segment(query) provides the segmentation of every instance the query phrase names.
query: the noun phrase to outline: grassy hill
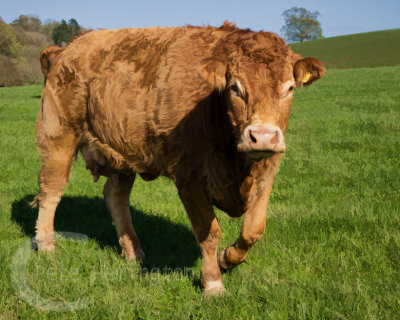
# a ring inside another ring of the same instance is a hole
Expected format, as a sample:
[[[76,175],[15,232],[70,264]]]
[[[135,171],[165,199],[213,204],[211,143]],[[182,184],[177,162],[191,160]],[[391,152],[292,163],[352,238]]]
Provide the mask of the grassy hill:
[[[132,219],[146,255],[143,267],[120,258],[117,236],[102,196],[103,177],[95,184],[81,157],[75,162],[68,186],[56,214],[55,230],[87,234],[87,241],[75,242],[57,239],[55,255],[31,253],[26,269],[12,266],[17,250],[34,236],[37,212],[29,207],[28,203],[38,191],[37,176],[40,166],[38,153],[34,140],[34,129],[40,101],[41,86],[0,88],[0,319],[206,319],[399,319],[400,260],[400,114],[398,110],[400,67],[384,67],[356,70],[329,70],[325,77],[311,86],[296,90],[286,138],[288,148],[275,181],[267,213],[267,228],[263,236],[250,252],[245,263],[222,276],[228,293],[223,297],[208,301],[202,300],[200,282],[201,258],[189,221],[172,182],[166,179],[145,182],[138,178],[134,186],[131,198]],[[70,312],[47,312],[36,309],[40,302],[30,293],[30,304],[21,298],[21,292],[29,292],[22,284],[19,296],[14,289],[23,281],[44,298],[59,301],[87,301],[87,308]],[[241,229],[242,219],[232,219],[218,210],[218,217],[222,232],[221,249],[234,242]],[[21,277],[20,283],[10,276],[12,270]]]
[[[390,30],[358,34],[314,40],[301,43],[291,44],[292,49],[303,56],[312,56],[318,58],[325,63],[326,67],[331,69],[336,68],[340,69],[349,68],[374,67],[387,66],[400,66],[400,29]]]

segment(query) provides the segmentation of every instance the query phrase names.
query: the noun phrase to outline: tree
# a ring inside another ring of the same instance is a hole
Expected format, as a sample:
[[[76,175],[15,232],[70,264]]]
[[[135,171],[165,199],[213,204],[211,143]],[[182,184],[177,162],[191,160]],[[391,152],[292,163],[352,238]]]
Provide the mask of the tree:
[[[67,43],[71,41],[72,39],[72,34],[71,34],[66,21],[63,19],[60,24],[53,29],[52,36],[54,43],[59,46],[62,46],[63,42]]]
[[[21,56],[23,52],[23,48],[17,39],[10,26],[5,23],[4,21],[0,20],[0,54],[11,58],[19,59]]]
[[[38,16],[33,15],[29,16],[24,15],[20,15],[19,18],[15,19],[11,24],[11,25],[20,27],[24,30],[30,32],[40,32],[41,24],[41,22]]]
[[[75,19],[70,19],[68,23],[63,19],[59,25],[55,26],[52,32],[52,38],[55,44],[59,46],[63,46],[63,43],[68,43],[72,41],[73,37],[79,35],[81,31],[81,28],[78,23]]]
[[[18,85],[23,85],[24,83],[21,73],[15,60],[7,56],[0,54],[0,66],[1,64],[0,73],[0,87],[4,87]]]
[[[18,41],[10,26],[0,19],[0,83],[0,87],[4,86],[13,85],[19,85],[23,83],[19,72],[18,63],[21,62],[22,57],[24,50],[22,46]]]
[[[52,37],[52,33],[55,27],[59,25],[59,22],[58,22],[54,20],[48,19],[44,21],[44,22],[41,29],[41,33],[45,35],[49,42],[53,41]]]
[[[69,26],[71,31],[72,37],[78,36],[81,32],[81,28],[76,20],[72,18],[72,19],[69,20],[68,23]]]
[[[281,32],[284,33],[285,37],[288,41],[294,42],[307,40],[318,39],[323,38],[322,31],[319,21],[317,19],[319,15],[318,11],[313,12],[309,11],[304,8],[292,7],[293,8],[284,11],[282,15],[285,21],[285,25],[281,28]]]

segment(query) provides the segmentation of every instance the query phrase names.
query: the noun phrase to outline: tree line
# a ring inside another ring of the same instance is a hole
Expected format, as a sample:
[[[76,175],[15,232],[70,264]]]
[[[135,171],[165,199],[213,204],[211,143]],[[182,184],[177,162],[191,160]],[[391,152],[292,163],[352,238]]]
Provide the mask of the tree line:
[[[39,57],[41,51],[50,45],[65,46],[84,30],[75,19],[56,21],[47,19],[44,23],[36,16],[21,15],[9,24],[5,23],[0,17],[0,87],[41,83],[43,78],[40,66]],[[281,32],[286,39],[290,42],[295,42],[323,38],[321,26],[318,20],[319,11],[310,12],[304,8],[293,7],[283,12],[284,22]]]
[[[39,59],[40,52],[47,47],[51,45],[65,46],[84,30],[75,19],[63,20],[60,22],[52,20],[47,20],[43,23],[37,16],[31,16],[21,15],[9,24],[5,23],[0,17],[0,87],[41,83],[43,80]]]

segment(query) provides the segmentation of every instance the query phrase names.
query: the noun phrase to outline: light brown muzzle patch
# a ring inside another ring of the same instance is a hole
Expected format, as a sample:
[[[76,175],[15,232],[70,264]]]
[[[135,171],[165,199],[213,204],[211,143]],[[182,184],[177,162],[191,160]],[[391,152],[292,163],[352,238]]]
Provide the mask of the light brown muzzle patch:
[[[241,136],[240,140],[238,144],[238,151],[245,152],[253,159],[267,158],[277,153],[281,153],[285,152],[286,148],[283,133],[279,127],[267,124],[263,124],[261,125],[250,125],[246,127]]]

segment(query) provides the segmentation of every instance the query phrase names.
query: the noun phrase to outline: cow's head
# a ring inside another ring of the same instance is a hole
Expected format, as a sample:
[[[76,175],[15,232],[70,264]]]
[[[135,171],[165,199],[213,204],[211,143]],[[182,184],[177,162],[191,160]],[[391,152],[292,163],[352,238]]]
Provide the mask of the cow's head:
[[[289,117],[294,88],[301,86],[307,86],[325,74],[325,67],[320,61],[314,58],[303,58],[299,55],[293,53],[280,37],[270,33],[237,32],[231,35],[233,41],[222,41],[217,55],[225,59],[212,58],[204,60],[201,73],[225,98],[228,114],[236,135],[238,151],[245,152],[250,158],[257,159],[266,158],[286,150],[284,135]]]

